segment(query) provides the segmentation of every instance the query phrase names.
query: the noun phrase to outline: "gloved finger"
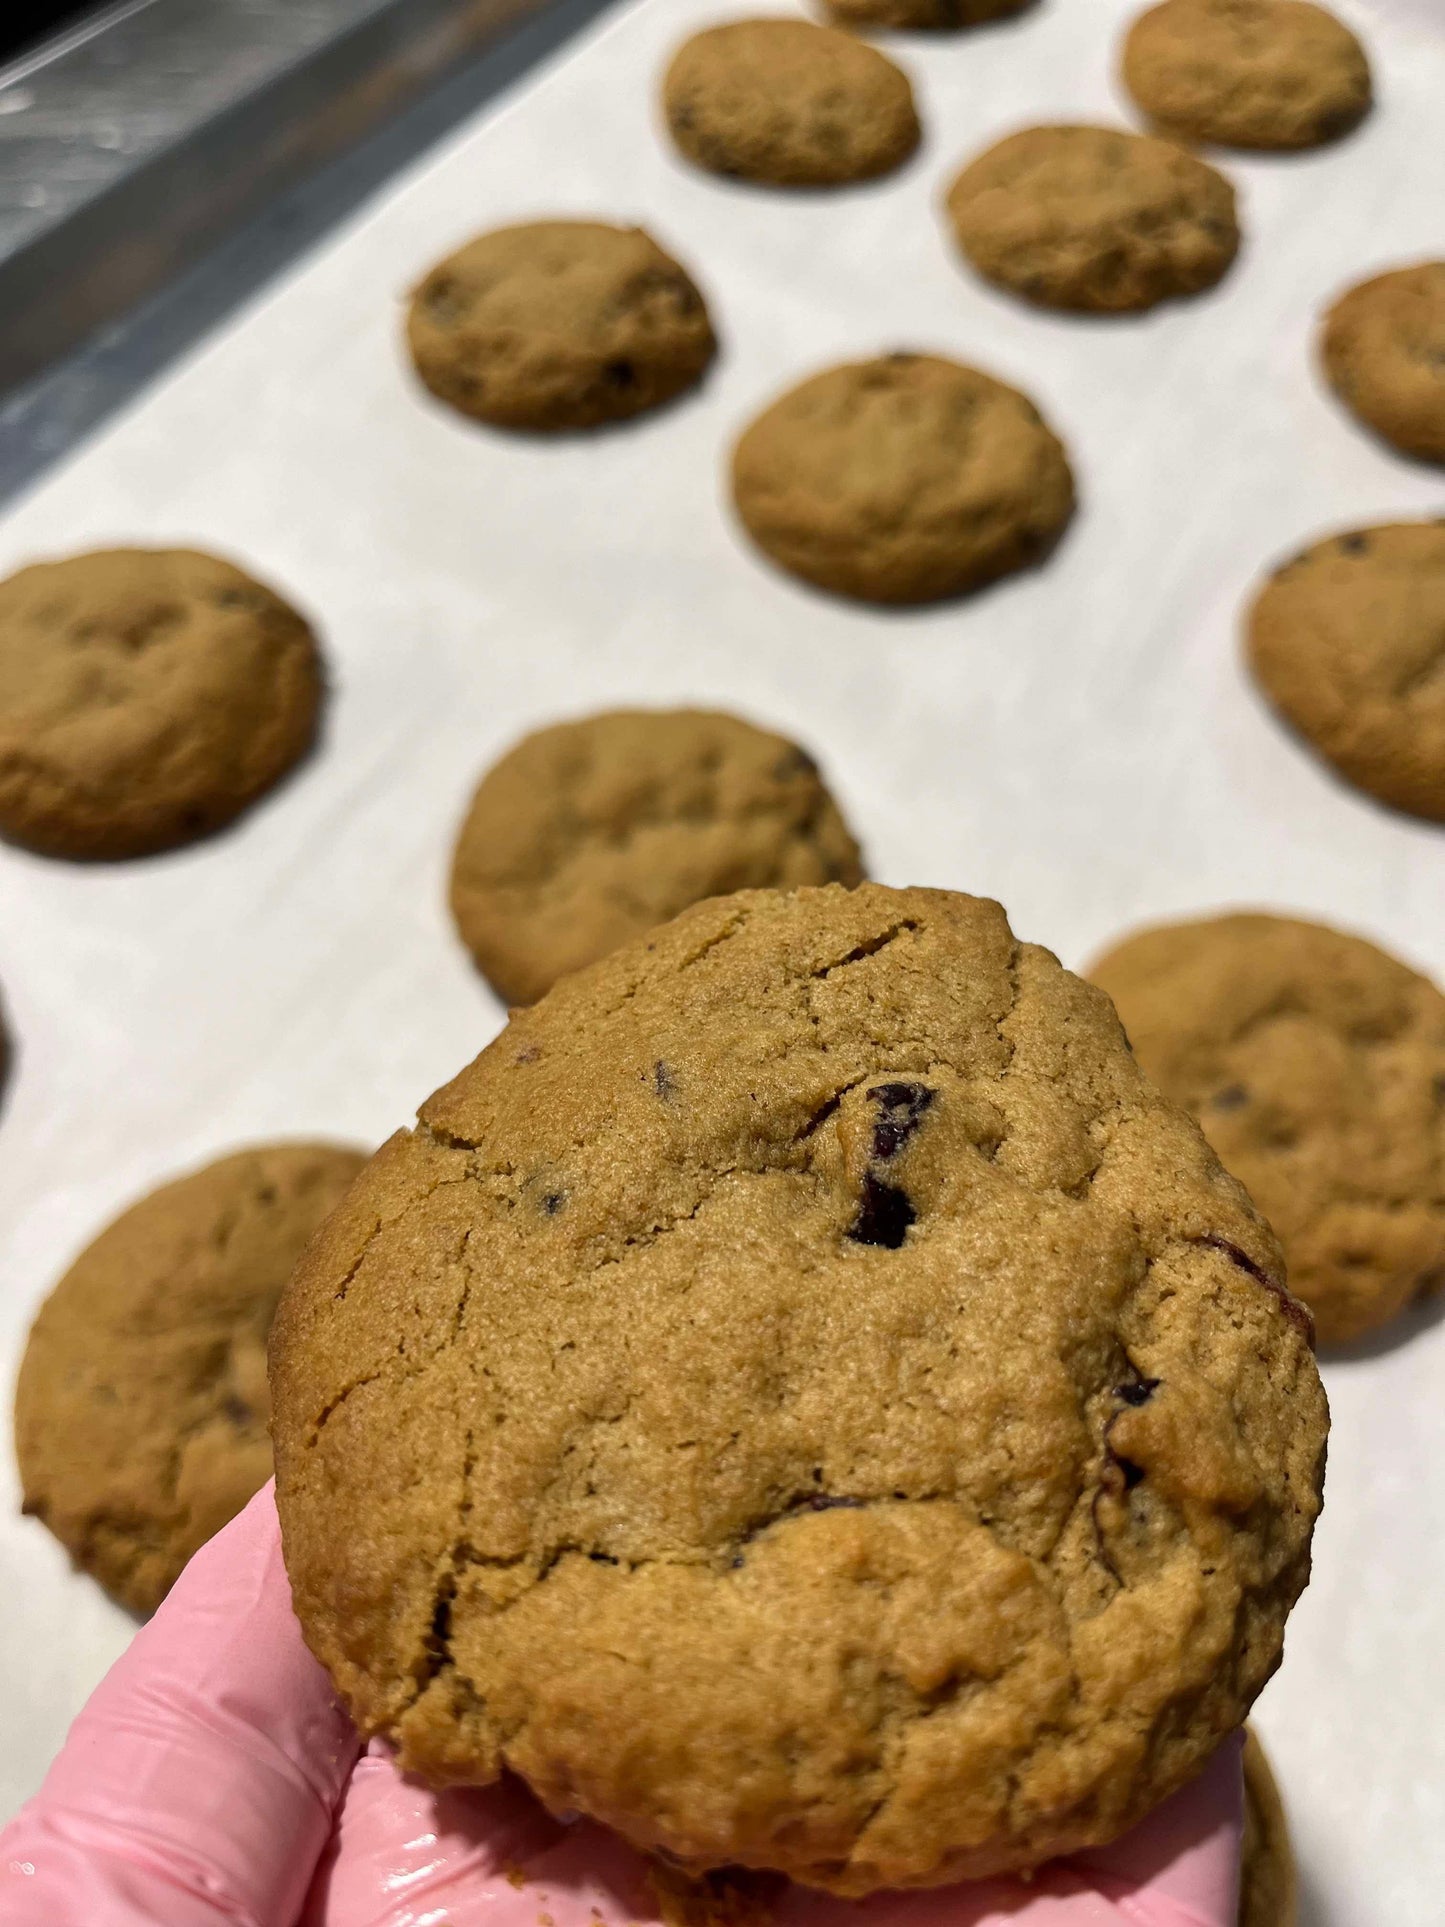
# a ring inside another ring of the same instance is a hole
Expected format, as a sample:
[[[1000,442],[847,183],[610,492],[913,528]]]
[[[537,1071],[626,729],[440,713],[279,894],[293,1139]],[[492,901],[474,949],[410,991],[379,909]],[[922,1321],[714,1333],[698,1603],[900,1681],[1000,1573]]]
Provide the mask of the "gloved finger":
[[[645,1927],[661,1922],[686,1927],[689,1911],[682,1886],[605,1829],[584,1821],[568,1825],[555,1819],[515,1780],[487,1789],[434,1792],[396,1772],[386,1747],[374,1741],[354,1773],[300,1927],[536,1927]],[[781,1881],[768,1895],[767,1913],[777,1927],[1234,1927],[1239,1826],[1238,1749],[1231,1744],[1203,1778],[1098,1857],[1043,1867],[1031,1881],[999,1880],[843,1902]]]
[[[40,1792],[0,1835],[0,1918],[58,1927],[290,1927],[302,1902],[360,1744],[322,1669],[303,1645],[283,1565],[273,1490],[269,1484],[232,1523],[196,1555],[155,1617],[143,1627],[79,1715]]]
[[[1106,1847],[1073,1857],[1069,1864],[1087,1874],[1106,1891],[1117,1894],[1147,1894],[1156,1909],[1172,1904],[1177,1914],[1159,1913],[1161,1922],[1179,1921],[1189,1927],[1233,1926],[1237,1918],[1243,1821],[1242,1732],[1227,1740],[1196,1779],[1157,1808],[1143,1823]]]

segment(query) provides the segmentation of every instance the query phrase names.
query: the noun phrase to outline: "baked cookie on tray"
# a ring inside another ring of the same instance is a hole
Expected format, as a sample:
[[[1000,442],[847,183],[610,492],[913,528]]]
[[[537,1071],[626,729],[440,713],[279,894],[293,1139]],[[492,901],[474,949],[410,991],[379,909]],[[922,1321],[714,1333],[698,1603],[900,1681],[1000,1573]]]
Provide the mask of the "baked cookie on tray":
[[[674,55],[663,84],[663,112],[674,143],[690,160],[714,173],[773,185],[827,187],[868,179],[892,171],[914,152],[921,135],[910,82],[894,63],[853,35],[797,19],[757,18],[726,23],[692,35]]]
[[[1244,1788],[1244,1829],[1242,1846],[1239,1927],[1297,1927],[1297,1875],[1284,1807],[1264,1749],[1252,1729],[1246,1729],[1243,1758]]]
[[[76,1260],[42,1306],[30,1334],[16,1389],[15,1429],[25,1511],[40,1518],[66,1547],[75,1565],[92,1574],[117,1601],[139,1613],[154,1611],[193,1553],[236,1514],[272,1473],[264,1344],[277,1298],[304,1246],[366,1161],[363,1152],[328,1144],[280,1143],[243,1150],[161,1187],[124,1211]]]
[[[1146,1075],[1197,1117],[1225,1166],[1245,1184],[1283,1242],[1291,1289],[1312,1308],[1322,1340],[1348,1341],[1388,1321],[1414,1299],[1445,1287],[1445,997],[1431,982],[1367,941],[1315,923],[1264,914],[1232,914],[1151,928],[1128,937],[1096,962],[1088,974],[1112,996]]]
[[[394,1739],[404,1771],[480,1784],[513,1770],[554,1810],[582,1811],[689,1867],[765,1867],[846,1896],[1020,1868],[1120,1833],[1200,1768],[1274,1671],[1318,1511],[1327,1418],[1303,1309],[1287,1293],[1275,1238],[1187,1116],[1144,1080],[1106,997],[1012,933],[999,905],[956,894],[865,885],[715,898],[553,988],[382,1148],[302,1263],[280,1307],[270,1346],[279,1499],[287,1564],[304,1632],[364,1730]]]
[[[1372,277],[1344,292],[1327,312],[1320,337],[1320,356],[1325,376],[1337,396],[1362,423],[1400,451],[1421,460],[1445,462],[1445,259],[1418,263]]]
[[[412,296],[406,335],[416,372],[430,392],[462,413],[498,426],[531,431],[579,430],[627,419],[667,402],[697,383],[715,354],[716,341],[703,298],[685,270],[642,229],[575,220],[551,220],[511,226],[483,234],[441,261],[424,277]]]
[[[948,192],[947,209],[959,247],[978,272],[1017,296],[1044,307],[1103,313],[1145,310],[1164,300],[1191,295],[1218,283],[1233,261],[1240,242],[1233,187],[1217,170],[1166,140],[1085,124],[1026,128],[996,143],[963,169]]]
[[[758,546],[785,570],[834,593],[883,604],[915,604],[957,596],[1044,558],[1073,514],[1073,477],[1062,445],[1027,396],[983,372],[937,356],[900,352],[827,370],[786,393],[757,418],[738,441],[731,468],[737,515]]]
[[[1372,84],[1368,59],[1356,36],[1330,12],[1308,0],[1166,0],[1137,17],[1125,40],[1122,69],[1125,86],[1157,127],[1175,137],[1251,149],[1302,149],[1336,139],[1359,124],[1371,106]]]
[[[724,712],[678,709],[607,711],[545,728],[522,739],[486,773],[472,800],[453,855],[449,900],[460,932],[481,971],[506,1003],[530,1004],[565,973],[591,963],[700,900],[744,888],[860,881],[860,851],[811,756],[792,741]]]
[[[312,629],[282,598],[227,561],[196,551],[129,548],[93,551],[25,567],[0,583],[0,836],[44,854],[77,859],[116,859],[145,855],[195,840],[231,821],[279,780],[313,745],[323,690],[322,666]]]
[[[1323,539],[1275,570],[1258,593],[1246,619],[1246,652],[1255,680],[1278,714],[1347,781],[1387,805],[1431,821],[1445,823],[1445,519],[1359,528]]]

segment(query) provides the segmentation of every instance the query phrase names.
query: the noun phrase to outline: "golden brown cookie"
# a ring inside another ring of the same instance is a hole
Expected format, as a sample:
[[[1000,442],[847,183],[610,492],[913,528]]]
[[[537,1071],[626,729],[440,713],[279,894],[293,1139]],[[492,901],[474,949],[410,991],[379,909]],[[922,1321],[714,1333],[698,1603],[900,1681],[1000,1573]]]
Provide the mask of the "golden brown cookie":
[[[949,191],[947,206],[957,240],[972,265],[984,276],[1037,305],[1097,313],[1134,311],[1211,287],[1225,274],[1240,245],[1233,188],[1216,170],[1167,141],[1096,126],[1063,125],[1029,128],[1003,139],[964,168]]]
[[[1313,1311],[1322,1341],[1344,1342],[1386,1322],[1416,1298],[1445,1287],[1445,997],[1430,982],[1370,943],[1322,925],[1263,914],[1234,914],[1148,929],[1127,938],[1095,963],[1089,975],[1112,996],[1146,1075],[1197,1116],[1225,1166],[1246,1185],[1284,1244],[1291,1288]]]
[[[543,729],[518,742],[481,780],[459,835],[451,874],[450,901],[462,938],[499,996],[512,1005],[533,1002],[563,974],[593,962],[699,900],[745,888],[860,881],[860,852],[810,755],[789,740],[725,713],[682,709],[604,712]]]
[[[135,857],[192,841],[231,821],[280,779],[313,743],[324,683],[313,633],[300,615],[272,591],[215,556],[184,550],[121,549],[90,552],[27,567],[0,583],[0,836],[45,854],[80,859]]]
[[[1285,1811],[1264,1750],[1252,1729],[1246,1729],[1243,1759],[1244,1785],[1244,1828],[1241,1859],[1241,1887],[1238,1927],[1297,1927],[1297,1878]]]
[[[1445,520],[1366,527],[1320,541],[1274,572],[1258,594],[1247,619],[1247,651],[1255,679],[1280,715],[1349,782],[1397,809],[1434,821],[1445,821]]]
[[[1398,449],[1420,459],[1445,463],[1445,261],[1430,261],[1387,272],[1357,284],[1338,299],[1326,315],[1320,339],[1321,362],[1331,388],[1358,419]]]
[[[735,447],[732,477],[736,509],[749,534],[774,561],[809,582],[839,594],[886,604],[922,603],[957,595],[1043,558],[1070,519],[1074,504],[1073,479],[1063,447],[1025,395],[977,370],[931,355],[898,353],[829,369],[786,393],[753,422]]]
[[[1035,0],[823,0],[828,11],[841,25],[864,30],[887,29],[939,31],[960,29],[988,23],[1022,11],[1033,4]]]
[[[559,219],[507,227],[481,235],[434,267],[413,293],[407,331],[414,367],[430,392],[467,415],[503,427],[539,431],[581,430],[635,416],[670,400],[698,382],[717,347],[703,298],[685,271],[641,229]]]
[[[917,148],[920,132],[910,81],[890,60],[854,36],[797,19],[765,18],[732,22],[694,34],[675,54],[663,84],[663,108],[669,131],[680,150],[696,164],[718,174],[784,186],[829,186],[871,178],[893,170]]]
[[[152,1612],[195,1551],[236,1514],[271,1474],[265,1344],[276,1300],[305,1244],[365,1162],[363,1153],[325,1144],[265,1145],[237,1153],[162,1187],[126,1210],[81,1254],[42,1306],[32,1329],[15,1392],[16,1445],[26,1512],[39,1517],[66,1547],[73,1561],[133,1612]]]
[[[1143,1080],[1106,998],[1013,934],[999,905],[950,893],[864,886],[716,898],[555,986],[384,1146],[299,1269],[277,1315],[270,1354],[285,1557],[302,1626],[364,1730],[394,1737],[405,1771],[483,1784],[513,1769],[554,1809],[579,1809],[688,1866],[761,1865],[843,1894],[989,1874],[1113,1837],[1199,1769],[1277,1665],[1285,1617],[1306,1577],[1327,1421],[1304,1311],[1287,1294],[1275,1239],[1187,1117]]]
[[[1301,149],[1331,141],[1356,127],[1372,105],[1369,60],[1355,35],[1329,11],[1306,0],[1166,0],[1137,17],[1125,40],[1122,68],[1126,88],[1154,123],[1172,136],[1250,149]]]

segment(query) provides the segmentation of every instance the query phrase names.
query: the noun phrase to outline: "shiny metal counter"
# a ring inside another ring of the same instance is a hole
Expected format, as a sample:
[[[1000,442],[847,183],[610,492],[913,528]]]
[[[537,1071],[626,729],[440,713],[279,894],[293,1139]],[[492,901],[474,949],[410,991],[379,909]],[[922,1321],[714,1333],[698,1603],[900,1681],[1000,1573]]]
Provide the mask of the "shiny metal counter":
[[[608,3],[604,0],[118,0],[0,70],[0,499],[13,494],[205,330],[481,102],[510,83]]]

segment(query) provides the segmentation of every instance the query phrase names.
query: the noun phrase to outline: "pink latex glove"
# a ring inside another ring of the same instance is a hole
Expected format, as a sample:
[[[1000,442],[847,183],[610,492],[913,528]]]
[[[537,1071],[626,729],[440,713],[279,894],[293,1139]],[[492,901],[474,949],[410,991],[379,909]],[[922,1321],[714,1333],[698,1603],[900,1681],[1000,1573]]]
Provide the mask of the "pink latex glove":
[[[436,1794],[398,1775],[380,1744],[362,1749],[300,1633],[284,1571],[271,1487],[194,1559],[155,1618],[141,1630],[79,1716],[41,1791],[0,1835],[0,1922],[9,1927],[431,1927],[647,1927],[660,1917],[641,1857],[600,1826],[555,1822],[519,1784]],[[776,1927],[1235,1927],[1242,1798],[1238,1746],[1230,1743],[1197,1781],[1114,1846],[1042,1869],[1031,1883],[991,1882],[845,1902],[790,1886],[776,1906]]]

